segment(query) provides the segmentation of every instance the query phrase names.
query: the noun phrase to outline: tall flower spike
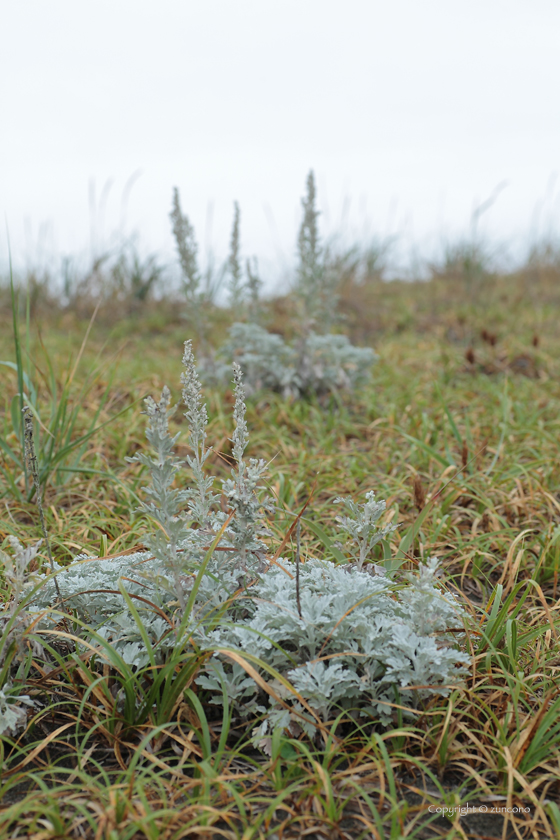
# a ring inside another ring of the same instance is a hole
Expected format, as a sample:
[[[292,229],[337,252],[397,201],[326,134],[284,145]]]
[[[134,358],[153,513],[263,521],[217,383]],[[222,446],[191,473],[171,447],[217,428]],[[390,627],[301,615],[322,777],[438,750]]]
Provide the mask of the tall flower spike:
[[[182,581],[183,570],[191,562],[188,553],[179,553],[179,547],[189,536],[189,531],[181,515],[181,507],[188,497],[188,491],[173,487],[175,476],[183,464],[175,454],[174,447],[179,434],[172,437],[169,432],[169,420],[175,409],[170,407],[171,397],[169,389],[164,385],[159,403],[149,396],[144,400],[145,410],[149,423],[145,434],[153,450],[153,457],[141,451],[127,461],[144,464],[150,470],[151,484],[146,490],[149,501],[141,503],[139,509],[156,521],[161,527],[155,533],[144,538],[144,542],[164,568],[173,574],[176,593],[181,609],[185,609],[186,599]]]
[[[51,570],[54,574],[55,569],[52,551],[47,531],[42,500],[42,489],[39,476],[38,465],[34,442],[32,414],[30,408],[27,406],[23,408],[25,456],[32,475],[36,493],[36,501],[41,528],[49,559]],[[57,579],[55,576],[54,580],[59,606],[62,602],[62,599]]]
[[[233,455],[239,466],[240,475],[242,474],[244,465],[243,460],[243,455],[249,439],[246,420],[245,419],[246,410],[245,399],[245,392],[242,380],[242,370],[238,363],[234,361],[233,366],[235,402],[234,413],[234,419],[236,426],[232,439],[233,447]]]
[[[191,446],[197,455],[202,457],[204,453],[204,444],[206,437],[206,428],[208,420],[206,405],[202,403],[201,387],[196,368],[195,358],[192,349],[192,340],[184,342],[184,352],[182,360],[185,370],[181,375],[181,381],[183,386],[182,397],[187,409],[185,416],[189,422],[190,440]]]
[[[199,292],[200,276],[197,261],[197,247],[194,230],[188,218],[182,211],[178,189],[174,187],[173,196],[173,206],[170,215],[177,249],[183,274],[184,286],[188,301],[195,304]]]
[[[260,312],[260,294],[262,286],[262,281],[259,275],[257,258],[255,256],[251,262],[250,258],[246,260],[247,288],[249,300],[249,322],[258,323]]]
[[[187,461],[193,472],[195,488],[187,491],[189,508],[195,520],[203,527],[207,525],[211,518],[212,506],[218,497],[211,493],[214,478],[205,474],[203,466],[210,453],[210,449],[205,448],[206,432],[208,420],[206,405],[202,402],[200,381],[198,377],[194,355],[192,349],[192,343],[189,339],[184,345],[183,364],[185,369],[181,376],[181,381],[183,385],[182,396],[187,409],[185,413],[189,427],[189,440],[194,456],[187,456]]]
[[[237,467],[232,470],[232,478],[223,481],[223,492],[231,508],[235,513],[230,529],[233,545],[236,550],[236,563],[240,569],[256,571],[261,562],[260,555],[266,547],[257,537],[264,532],[263,523],[263,508],[267,506],[259,500],[259,481],[266,468],[265,461],[252,459],[246,464],[242,458],[249,439],[246,419],[245,391],[242,382],[242,369],[235,361],[233,366],[235,402],[234,413],[235,429],[232,436],[233,452]]]
[[[229,288],[230,294],[230,303],[235,318],[239,317],[243,294],[242,271],[240,261],[240,214],[239,205],[236,201],[234,204],[234,217],[230,245],[230,252],[228,263],[230,278]]]

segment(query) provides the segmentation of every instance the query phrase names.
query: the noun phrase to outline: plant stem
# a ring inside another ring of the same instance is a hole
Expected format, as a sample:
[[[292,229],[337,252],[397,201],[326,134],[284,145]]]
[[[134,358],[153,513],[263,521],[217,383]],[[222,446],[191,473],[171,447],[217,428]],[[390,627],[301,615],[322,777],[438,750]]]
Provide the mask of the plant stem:
[[[302,619],[302,615],[300,597],[300,562],[301,540],[301,519],[298,517],[296,529],[296,599],[299,618]]]
[[[25,452],[35,487],[36,493],[36,500],[43,537],[45,541],[48,556],[52,572],[55,573],[54,561],[46,526],[42,501],[42,492],[39,477],[38,466],[34,443],[32,414],[29,406],[23,407]],[[57,594],[60,605],[62,602],[62,598],[57,579],[55,576],[54,581]]]

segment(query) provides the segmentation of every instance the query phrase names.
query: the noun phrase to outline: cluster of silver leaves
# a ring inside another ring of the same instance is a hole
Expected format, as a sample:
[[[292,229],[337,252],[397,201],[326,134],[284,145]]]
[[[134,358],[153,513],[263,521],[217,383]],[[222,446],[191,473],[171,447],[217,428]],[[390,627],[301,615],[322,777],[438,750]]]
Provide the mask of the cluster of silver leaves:
[[[408,708],[410,716],[433,693],[445,695],[465,675],[464,667],[470,660],[466,654],[455,649],[450,630],[462,629],[462,610],[452,595],[443,592],[436,582],[437,560],[433,558],[415,574],[411,574],[407,586],[397,586],[390,576],[368,574],[353,567],[349,574],[344,566],[312,559],[302,564],[300,575],[300,611],[297,602],[295,564],[287,560],[270,570],[254,585],[246,619],[222,623],[208,634],[207,643],[251,653],[286,677],[322,721],[330,719],[341,709],[372,717],[387,725],[394,717],[395,704]],[[219,695],[227,671],[226,688],[231,701],[249,713],[259,710],[259,690],[253,681],[247,682],[245,672],[227,667],[225,655],[218,655],[211,660],[200,684]],[[284,702],[282,706],[273,703],[255,733],[258,740],[270,732],[274,715],[281,715],[284,729],[294,732],[304,724],[311,730],[314,722],[277,680],[274,689]]]
[[[248,394],[266,390],[282,394],[286,398],[300,398],[313,395],[322,396],[335,392],[352,391],[367,382],[371,368],[377,357],[373,349],[353,346],[346,335],[338,334],[319,335],[311,330],[289,345],[280,335],[272,333],[254,323],[234,323],[230,330],[228,340],[220,349],[211,366],[206,365],[201,372],[206,380],[222,383],[228,380],[232,358],[238,363],[243,373],[245,387]]]
[[[108,559],[79,557],[67,568],[58,567],[56,577],[64,603],[82,621],[114,646],[129,665],[140,667],[150,662],[143,637],[148,638],[160,663],[181,640],[169,630],[171,622],[204,649],[229,649],[252,657],[251,664],[271,688],[266,695],[241,665],[222,653],[213,655],[198,678],[199,687],[209,692],[209,702],[222,703],[224,694],[239,715],[261,717],[253,736],[263,749],[275,728],[312,735],[318,721],[330,719],[340,709],[390,724],[395,704],[413,713],[432,693],[445,694],[462,676],[469,657],[456,648],[462,613],[457,601],[438,584],[436,559],[397,580],[394,574],[371,574],[370,552],[378,541],[387,537],[393,526],[378,527],[386,505],[368,492],[364,504],[341,498],[346,514],[338,520],[350,539],[348,563],[337,564],[309,558],[298,566],[291,559],[267,562],[265,521],[269,503],[259,485],[266,467],[264,461],[245,460],[248,438],[242,368],[234,365],[235,404],[232,449],[235,465],[222,487],[229,510],[222,510],[206,467],[210,451],[206,446],[207,417],[190,343],[185,344],[183,390],[189,428],[191,487],[177,487],[181,462],[173,450],[177,436],[169,435],[170,395],[166,388],[159,402],[147,399],[148,439],[154,453],[133,459],[148,467],[152,479],[142,511],[159,524],[158,535],[144,538],[150,550]],[[35,548],[26,550],[16,544],[15,561],[3,559],[18,599],[36,582],[26,573]],[[33,595],[33,610],[43,610],[57,601],[52,574]],[[188,613],[184,612],[197,574],[211,544],[221,532],[220,542],[209,561]],[[0,697],[7,727],[15,710]],[[122,587],[134,601],[142,629],[122,593]],[[282,679],[272,679],[270,669],[274,669]],[[300,698],[286,688],[287,679]]]
[[[364,563],[370,554],[374,546],[383,540],[399,526],[390,524],[381,528],[377,528],[377,523],[387,509],[385,500],[376,501],[374,491],[367,491],[366,496],[366,502],[361,504],[357,503],[351,498],[335,498],[334,503],[343,503],[349,516],[336,517],[341,526],[346,533],[351,544],[351,552],[359,570],[363,568]]]
[[[13,556],[0,550],[0,561],[3,567],[4,577],[11,587],[11,599],[0,616],[0,665],[4,665],[10,649],[15,648],[15,663],[21,667],[26,645],[26,633],[34,617],[27,606],[26,597],[30,582],[29,566],[38,554],[42,540],[25,548],[17,538],[11,535],[7,537],[12,549]],[[26,706],[34,706],[28,695],[22,693],[21,686],[12,682],[12,677],[22,675],[12,673],[8,670],[5,681],[0,687],[0,734],[14,735],[25,725],[27,718]],[[42,654],[42,648],[35,640],[31,645],[33,653]]]

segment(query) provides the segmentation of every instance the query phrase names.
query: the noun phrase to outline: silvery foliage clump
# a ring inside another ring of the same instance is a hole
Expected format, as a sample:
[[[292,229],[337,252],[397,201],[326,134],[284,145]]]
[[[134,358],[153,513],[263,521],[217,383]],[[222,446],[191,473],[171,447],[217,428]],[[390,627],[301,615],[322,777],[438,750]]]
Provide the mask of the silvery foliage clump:
[[[352,345],[347,336],[340,334],[321,335],[311,332],[289,344],[280,335],[272,333],[254,323],[236,323],[230,328],[228,340],[220,349],[211,369],[203,369],[202,374],[207,380],[222,383],[227,381],[230,359],[234,358],[242,370],[247,393],[252,394],[264,390],[272,391],[288,398],[300,398],[315,395],[321,396],[338,391],[353,391],[368,382],[371,367],[377,357],[373,350]]]
[[[370,370],[377,357],[372,348],[353,346],[346,335],[339,334],[320,335],[315,333],[310,333],[300,340],[298,351],[298,375],[301,382],[300,391],[304,394],[315,393],[319,395],[335,391],[352,391],[366,383],[370,375]]]
[[[371,367],[377,357],[372,349],[353,346],[345,335],[329,333],[336,319],[338,274],[320,240],[314,175],[312,170],[307,177],[306,196],[302,199],[303,215],[297,242],[298,262],[294,292],[297,308],[297,338],[291,343],[286,343],[281,336],[270,332],[258,324],[260,282],[257,271],[247,262],[247,284],[242,287],[240,262],[239,209],[236,203],[228,264],[230,279],[230,303],[235,322],[230,329],[228,339],[213,358],[205,357],[200,371],[207,383],[224,384],[229,380],[231,361],[235,360],[242,369],[246,391],[249,395],[262,390],[274,391],[287,398],[320,397],[334,392],[355,390],[368,380]],[[239,320],[242,304],[246,304],[248,323]]]
[[[27,719],[27,710],[24,706],[34,706],[33,702],[27,694],[22,694],[20,686],[13,685],[11,680],[12,676],[22,676],[17,671],[25,652],[26,632],[34,617],[26,602],[26,596],[32,583],[29,567],[39,551],[42,540],[26,548],[20,542],[16,537],[9,535],[8,539],[14,556],[0,550],[0,561],[3,567],[4,577],[11,587],[11,598],[0,615],[0,665],[4,665],[6,659],[12,650],[15,655],[8,668],[4,668],[5,682],[0,688],[0,734],[14,735],[25,726]],[[42,654],[43,650],[39,643],[34,640],[29,644],[34,655]]]
[[[140,452],[129,460],[147,466],[150,472],[151,484],[147,489],[148,501],[141,504],[140,510],[161,526],[155,533],[142,538],[149,550],[107,560],[78,556],[71,566],[63,568],[55,564],[58,584],[66,606],[114,646],[127,663],[139,666],[148,663],[149,659],[138,625],[119,589],[122,585],[133,599],[146,633],[160,660],[179,642],[160,610],[180,625],[199,568],[217,534],[223,529],[223,535],[201,582],[191,614],[182,629],[186,633],[199,632],[198,627],[208,617],[219,613],[239,588],[263,569],[266,546],[260,538],[267,532],[263,521],[271,503],[263,499],[259,481],[266,468],[264,460],[243,460],[248,440],[243,387],[239,367],[234,365],[235,395],[233,445],[234,467],[229,478],[222,481],[222,490],[232,515],[228,516],[219,506],[220,496],[212,492],[215,479],[205,471],[205,464],[212,452],[206,445],[207,409],[203,403],[191,342],[186,342],[183,358],[182,395],[186,408],[191,454],[186,458],[193,480],[190,487],[179,489],[173,486],[182,463],[173,450],[178,437],[169,434],[169,420],[172,415],[169,390],[164,388],[159,403],[148,397],[144,402],[149,425],[146,434],[153,451],[152,456]],[[43,609],[53,603],[54,581],[49,579],[34,600],[36,609]],[[240,609],[235,603],[228,609],[233,618]]]
[[[29,570],[30,565],[37,555],[43,540],[25,548],[15,536],[9,534],[8,539],[13,552],[13,557],[9,554],[0,550],[0,561],[3,567],[4,577],[11,587],[11,598],[0,615],[0,629],[2,633],[2,642],[0,650],[0,666],[3,662],[13,641],[20,656],[24,650],[24,637],[32,618],[26,602],[26,596],[32,583],[33,578]]]
[[[12,598],[8,606],[8,615],[13,615],[19,606],[27,586],[29,578],[29,566],[36,557],[43,541],[41,539],[33,545],[25,548],[15,536],[9,534],[8,539],[13,552],[13,557],[0,549],[0,562],[2,563],[5,577],[12,587]]]
[[[294,349],[285,343],[281,336],[270,332],[255,323],[236,323],[229,329],[229,338],[218,352],[216,365],[213,374],[217,384],[223,384],[227,379],[231,359],[235,359],[243,372],[245,386],[249,394],[264,390],[274,391],[289,397],[297,391],[296,367],[297,355]],[[202,373],[207,378],[206,371]]]
[[[377,528],[376,524],[385,512],[387,503],[383,500],[376,501],[374,491],[368,491],[366,495],[366,503],[359,504],[349,497],[339,497],[334,500],[334,504],[343,503],[349,516],[339,516],[337,519],[352,545],[351,553],[357,565],[358,570],[362,570],[364,563],[370,554],[374,546],[383,540],[399,526],[390,524],[382,528]]]
[[[469,657],[456,648],[456,639],[449,631],[460,629],[462,613],[457,601],[437,583],[437,559],[398,580],[395,573],[377,574],[370,557],[375,543],[389,535],[392,526],[378,527],[385,505],[369,493],[363,505],[342,498],[346,511],[341,523],[354,545],[349,562],[338,565],[312,557],[298,565],[288,558],[269,563],[264,542],[266,509],[259,483],[267,466],[261,460],[244,461],[248,439],[241,369],[234,366],[235,394],[233,452],[236,465],[221,486],[233,517],[222,511],[205,467],[210,451],[206,446],[207,416],[190,343],[185,344],[183,394],[189,427],[191,487],[175,491],[171,484],[178,465],[168,427],[170,397],[165,391],[159,403],[147,401],[148,437],[156,455],[138,460],[151,470],[152,484],[143,510],[165,530],[168,539],[151,539],[149,551],[105,559],[80,558],[56,575],[67,608],[105,639],[135,668],[150,663],[141,631],[120,589],[124,587],[133,601],[159,663],[182,641],[176,635],[178,625],[203,649],[215,651],[196,680],[210,703],[221,705],[224,697],[240,717],[256,720],[254,741],[265,750],[274,729],[313,735],[321,721],[328,721],[342,709],[389,725],[395,704],[406,707],[410,716],[433,694],[445,694],[463,675]],[[223,536],[203,575],[189,614],[183,607],[208,546],[222,530]],[[266,694],[240,663],[223,653],[225,647],[245,657],[270,689]],[[35,598],[36,610],[54,603],[56,596],[51,576]],[[271,676],[273,668],[281,679]]]
[[[394,703],[407,707],[409,717],[433,694],[445,695],[464,675],[470,657],[451,646],[455,643],[448,630],[460,628],[462,611],[452,594],[444,593],[436,585],[437,559],[433,558],[415,574],[410,575],[406,587],[398,586],[389,575],[372,575],[355,567],[311,559],[300,566],[300,614],[297,603],[296,570],[294,562],[282,560],[282,568],[272,567],[252,589],[247,619],[222,624],[207,634],[209,644],[233,648],[253,654],[288,679],[320,721],[330,720],[341,709],[356,710],[388,725],[394,717]],[[224,655],[212,659],[198,683],[212,692],[216,703],[223,682],[230,697],[246,715],[258,711],[262,696],[243,670],[228,667]],[[294,735],[302,729],[312,735],[317,721],[278,679],[269,683],[283,703],[271,703],[263,720],[253,733],[260,745],[277,725]]]

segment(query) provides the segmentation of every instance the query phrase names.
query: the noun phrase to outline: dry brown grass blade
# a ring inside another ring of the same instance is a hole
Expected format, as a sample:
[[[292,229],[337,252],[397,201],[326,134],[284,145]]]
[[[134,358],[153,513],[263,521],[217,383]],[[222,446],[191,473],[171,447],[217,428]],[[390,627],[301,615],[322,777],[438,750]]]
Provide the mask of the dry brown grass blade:
[[[547,491],[543,491],[544,495],[560,512],[560,503],[552,494]]]
[[[290,526],[273,557],[271,562],[278,564],[276,562],[289,541],[290,540],[297,525],[312,500],[317,484],[317,478],[315,480],[308,498],[303,506]],[[284,569],[291,578],[294,577],[285,569]]]
[[[114,751],[115,757],[122,771],[126,773],[127,765],[122,756],[121,747],[121,743],[117,738],[112,746]]]
[[[451,717],[453,710],[453,703],[450,697],[448,704],[447,712],[446,713],[445,718],[441,727],[441,733],[439,738],[436,744],[433,749],[434,755],[438,755],[444,738],[448,731],[448,727]]]
[[[19,763],[16,767],[3,771],[0,775],[4,778],[15,774],[25,767],[37,757],[45,748],[50,743],[57,738],[58,735],[69,728],[76,725],[74,720],[59,727],[48,735],[45,739],[30,752],[23,761]]]
[[[532,738],[547,710],[552,698],[557,692],[557,690],[551,689],[543,699],[542,706],[531,725],[524,728],[519,737],[515,752],[513,758],[513,765],[516,770],[531,743]]]
[[[75,771],[66,779],[66,783],[70,785],[74,782],[78,775],[79,771],[83,769],[95,751],[97,747],[96,743],[92,743],[85,753],[84,753],[78,757],[77,764]],[[126,769],[125,767],[121,769]]]
[[[252,665],[240,654],[232,650],[224,649],[216,649],[216,651],[238,663],[255,682],[258,686],[276,701],[286,709],[288,705],[258,673]],[[330,734],[323,723],[304,698],[293,688],[288,681],[281,677],[282,684],[289,690],[298,701],[309,713],[314,720],[305,722],[311,723],[325,734]],[[306,720],[302,715],[295,710],[289,709],[296,715]]]
[[[83,354],[94,322],[101,304],[101,300],[99,300],[93,312],[89,322],[75,363],[68,381],[68,386],[71,385]]]
[[[183,754],[181,757],[181,761],[186,760],[190,754],[193,754],[200,758],[204,757],[202,751],[192,740],[196,733],[192,728],[186,736],[180,737],[175,730],[170,730],[168,734],[169,738],[177,742],[183,749]]]
[[[173,630],[173,623],[163,610],[151,601],[141,596],[132,593],[128,593],[130,597],[146,604],[168,623]],[[87,589],[77,594],[121,594],[119,590],[105,589]],[[128,580],[134,583],[139,583],[131,578],[123,577],[123,580]],[[65,598],[63,602],[70,600],[70,598]]]
[[[106,560],[119,558],[133,553],[142,552],[146,550],[146,548],[143,544],[139,544],[129,548],[121,551],[114,554],[107,555],[102,557],[96,556],[87,557],[81,562],[85,563],[97,560]]]
[[[458,729],[463,732],[466,737],[478,750],[477,759],[480,764],[483,758],[488,766],[492,768],[492,756],[487,746],[477,735],[472,728],[472,724],[459,720],[456,724]]]
[[[510,545],[501,575],[498,581],[499,584],[503,584],[510,569],[512,570],[511,578],[515,575],[512,566],[514,552],[517,545],[528,534],[535,530],[531,528],[527,528],[519,533]],[[509,588],[515,585],[515,581],[509,580]],[[517,566],[520,564],[516,563],[513,566]]]
[[[41,675],[39,679],[30,681],[33,686],[38,687],[53,680],[61,674],[63,673],[68,674],[67,666],[57,666],[56,668],[47,671],[42,668],[33,660],[32,664]],[[78,660],[85,663],[96,653],[101,653],[103,649],[99,648],[100,649],[92,649],[79,655],[76,655]],[[45,630],[44,633],[57,633],[57,631],[51,631]]]
[[[536,581],[532,583],[538,594],[548,621],[550,627],[556,643],[558,644],[559,640],[558,632],[555,625],[547,602],[544,594],[540,585]]]
[[[151,752],[142,748],[141,755],[151,763],[164,771],[177,778],[182,780],[186,777],[182,770],[178,770],[174,767],[169,765]]]
[[[92,680],[86,669],[80,669],[80,677],[87,687],[91,689],[91,693],[104,707],[109,713],[113,713],[116,705],[114,700],[111,704],[108,697],[104,693],[99,685],[93,685],[94,680]]]

